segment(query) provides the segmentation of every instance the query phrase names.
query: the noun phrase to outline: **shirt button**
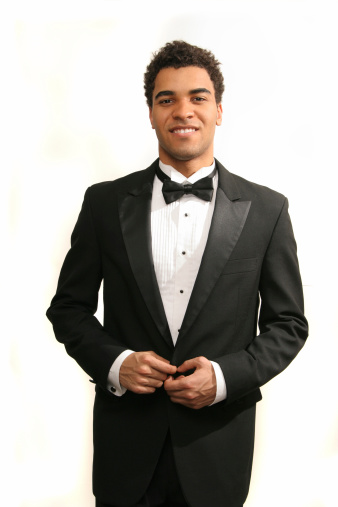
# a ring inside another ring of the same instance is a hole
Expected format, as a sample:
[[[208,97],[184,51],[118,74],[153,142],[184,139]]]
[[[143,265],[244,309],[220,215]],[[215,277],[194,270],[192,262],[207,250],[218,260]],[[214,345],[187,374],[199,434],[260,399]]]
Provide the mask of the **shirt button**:
[[[183,293],[185,291],[181,290],[180,289],[180,293]]]
[[[184,251],[182,251],[182,255],[185,255],[187,253]]]
[[[188,213],[185,213],[184,216],[187,217],[188,217]]]

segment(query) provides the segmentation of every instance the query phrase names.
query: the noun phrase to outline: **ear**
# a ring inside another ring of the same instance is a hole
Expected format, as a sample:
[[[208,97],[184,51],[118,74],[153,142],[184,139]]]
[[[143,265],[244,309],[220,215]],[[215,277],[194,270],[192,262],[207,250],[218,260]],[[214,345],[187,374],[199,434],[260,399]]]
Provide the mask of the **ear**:
[[[149,107],[149,117],[151,124],[153,130],[155,128],[153,124],[153,118],[152,109],[153,108]]]
[[[222,124],[222,120],[223,112],[222,104],[221,103],[217,105],[217,110],[216,125],[219,126]]]

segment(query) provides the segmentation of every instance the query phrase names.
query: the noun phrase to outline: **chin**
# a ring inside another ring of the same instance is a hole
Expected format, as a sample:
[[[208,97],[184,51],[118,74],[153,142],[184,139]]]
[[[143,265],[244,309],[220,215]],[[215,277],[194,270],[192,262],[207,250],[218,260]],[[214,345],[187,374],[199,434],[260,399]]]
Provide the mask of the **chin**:
[[[173,158],[173,159],[183,161],[188,161],[196,158],[200,156],[201,154],[198,152],[184,151],[186,152],[173,152],[168,154]]]

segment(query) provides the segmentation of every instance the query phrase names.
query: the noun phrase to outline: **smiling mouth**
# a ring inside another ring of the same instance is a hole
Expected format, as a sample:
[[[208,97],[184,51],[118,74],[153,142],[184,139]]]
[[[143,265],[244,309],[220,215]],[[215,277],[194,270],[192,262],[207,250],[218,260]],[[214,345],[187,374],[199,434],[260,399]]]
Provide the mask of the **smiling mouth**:
[[[174,129],[170,131],[173,133],[178,134],[182,134],[194,132],[198,129],[192,128],[178,128],[180,129]]]

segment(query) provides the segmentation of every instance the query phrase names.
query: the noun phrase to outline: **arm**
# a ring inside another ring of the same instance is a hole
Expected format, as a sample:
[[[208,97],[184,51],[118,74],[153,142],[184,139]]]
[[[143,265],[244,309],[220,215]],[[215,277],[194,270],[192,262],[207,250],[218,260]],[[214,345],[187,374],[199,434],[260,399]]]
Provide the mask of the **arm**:
[[[110,368],[114,361],[126,348],[119,339],[118,332],[109,335],[94,316],[97,309],[98,293],[102,279],[101,253],[94,227],[90,203],[91,189],[86,192],[82,208],[71,238],[71,247],[65,259],[60,275],[56,293],[47,312],[47,316],[52,323],[57,340],[64,344],[69,355],[75,359],[91,378],[105,388]]]
[[[307,324],[303,311],[303,296],[294,237],[285,199],[266,249],[261,270],[259,288],[261,299],[261,305],[259,322],[260,334],[252,339],[246,348],[237,352],[214,358],[215,362],[219,364],[224,376],[226,387],[226,404],[230,403],[256,390],[286,368],[302,347],[307,337]],[[164,383],[171,400],[196,409],[210,404],[215,391],[213,374],[208,360],[202,357],[189,360],[178,368],[178,372],[184,373],[188,369],[196,368],[193,374],[186,377],[179,377],[175,380],[169,379]],[[255,293],[251,297],[255,298]]]
[[[216,359],[223,371],[227,386],[227,399],[229,403],[257,389],[285,369],[298,353],[304,344],[308,334],[308,328],[304,313],[302,286],[297,257],[297,249],[288,212],[288,203],[286,198],[274,229],[264,256],[261,272],[259,286],[261,301],[259,321],[260,334],[254,338],[247,348],[238,352]]]

